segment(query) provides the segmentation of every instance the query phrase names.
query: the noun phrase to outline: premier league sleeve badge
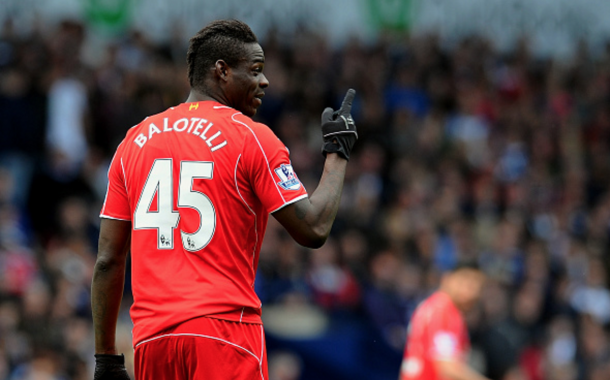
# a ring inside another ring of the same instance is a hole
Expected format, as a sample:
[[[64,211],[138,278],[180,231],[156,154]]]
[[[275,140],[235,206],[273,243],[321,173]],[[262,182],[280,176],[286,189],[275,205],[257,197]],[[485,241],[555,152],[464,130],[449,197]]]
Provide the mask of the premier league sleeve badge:
[[[275,169],[276,174],[280,180],[277,184],[286,190],[297,190],[301,188],[301,184],[293,170],[292,165],[288,164],[282,164],[280,167]]]

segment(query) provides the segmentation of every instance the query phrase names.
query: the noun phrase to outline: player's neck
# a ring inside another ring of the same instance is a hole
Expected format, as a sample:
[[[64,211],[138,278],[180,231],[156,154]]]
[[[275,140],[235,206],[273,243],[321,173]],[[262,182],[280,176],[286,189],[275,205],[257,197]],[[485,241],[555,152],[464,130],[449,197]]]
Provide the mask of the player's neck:
[[[445,286],[441,285],[441,286],[439,289],[440,292],[447,296],[456,307],[461,310],[459,306],[455,294],[450,290],[452,290],[450,286]]]
[[[220,99],[210,94],[205,93],[192,89],[189,94],[188,98],[185,102],[187,103],[212,100],[223,104],[222,99]]]

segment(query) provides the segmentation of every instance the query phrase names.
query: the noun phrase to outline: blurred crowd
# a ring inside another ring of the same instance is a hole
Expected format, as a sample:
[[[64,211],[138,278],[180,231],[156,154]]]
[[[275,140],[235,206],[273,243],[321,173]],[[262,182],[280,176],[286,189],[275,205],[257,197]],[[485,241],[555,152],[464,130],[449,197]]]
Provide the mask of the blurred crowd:
[[[372,327],[399,357],[403,350],[409,318],[420,301],[434,291],[443,272],[462,259],[477,260],[489,278],[479,306],[467,316],[473,343],[472,363],[494,380],[601,380],[610,378],[610,293],[608,289],[610,203],[610,49],[594,56],[582,45],[573,59],[561,61],[536,57],[524,39],[509,53],[498,51],[482,37],[468,37],[455,46],[443,47],[435,36],[383,36],[369,45],[354,38],[339,48],[329,46],[322,35],[304,29],[288,36],[272,32],[261,38],[266,57],[265,72],[271,84],[256,119],[269,125],[289,148],[294,169],[311,194],[323,167],[319,121],[324,106],[338,106],[348,86],[358,90],[353,110],[360,137],[348,168],[341,206],[331,237],[321,250],[300,248],[272,218],[261,253],[256,289],[269,315],[268,330],[281,335],[285,329],[281,316],[293,310],[310,319],[298,324],[300,337],[321,333],[325,321],[356,319]],[[106,188],[106,173],[112,153],[129,128],[147,116],[184,101],[188,93],[185,57],[189,37],[178,34],[165,44],[154,43],[135,30],[107,43],[94,64],[81,58],[88,31],[80,22],[65,21],[51,27],[38,25],[25,35],[16,33],[9,19],[0,32],[0,379],[85,380],[92,375],[93,337],[90,309],[90,286],[97,245],[98,215]],[[301,380],[304,368],[297,352],[270,352],[270,380]],[[127,283],[118,331],[119,351],[131,354],[130,289]]]

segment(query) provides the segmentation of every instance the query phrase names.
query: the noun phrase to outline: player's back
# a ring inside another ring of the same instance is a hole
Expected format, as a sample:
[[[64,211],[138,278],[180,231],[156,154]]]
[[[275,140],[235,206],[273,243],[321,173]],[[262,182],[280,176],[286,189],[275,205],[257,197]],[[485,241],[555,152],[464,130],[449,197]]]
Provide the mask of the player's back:
[[[220,315],[225,319],[260,323],[260,302],[253,289],[259,250],[269,214],[273,209],[277,195],[266,196],[266,187],[258,183],[272,176],[264,146],[284,146],[266,126],[256,123],[232,108],[210,101],[183,104],[148,118],[130,130],[118,149],[109,173],[110,187],[124,182],[130,215],[124,218],[132,221],[132,283],[134,302],[131,312],[134,323],[134,344],[180,322],[204,315]],[[107,203],[121,203],[107,200],[101,215],[122,219],[120,212],[107,212]],[[286,200],[280,195],[279,204]]]
[[[416,310],[410,321],[403,366],[401,370],[401,380],[444,380],[437,374],[433,361],[451,359],[462,360],[462,356],[468,345],[467,331],[461,314],[446,294],[441,292],[436,292],[421,303]]]

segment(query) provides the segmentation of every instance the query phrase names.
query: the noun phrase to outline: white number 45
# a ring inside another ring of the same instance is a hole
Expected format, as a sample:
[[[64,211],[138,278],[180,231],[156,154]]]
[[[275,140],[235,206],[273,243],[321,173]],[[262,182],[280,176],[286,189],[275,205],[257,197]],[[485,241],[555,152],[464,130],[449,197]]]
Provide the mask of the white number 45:
[[[149,229],[157,229],[157,247],[161,250],[170,250],[174,248],[174,229],[178,227],[180,213],[173,210],[173,170],[172,159],[157,159],[153,164],[137,204],[134,216],[134,230]],[[214,206],[206,195],[198,191],[193,190],[193,182],[195,178],[213,179],[213,162],[181,161],[180,180],[178,191],[178,207],[192,208],[199,213],[200,221],[198,230],[192,233],[187,233],[181,230],[182,246],[188,251],[197,251],[203,249],[211,240],[215,231],[216,217]],[[150,211],[156,194],[157,198],[156,211]]]

